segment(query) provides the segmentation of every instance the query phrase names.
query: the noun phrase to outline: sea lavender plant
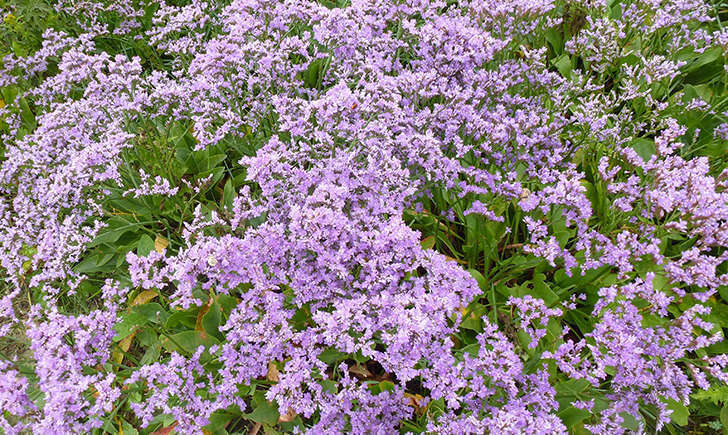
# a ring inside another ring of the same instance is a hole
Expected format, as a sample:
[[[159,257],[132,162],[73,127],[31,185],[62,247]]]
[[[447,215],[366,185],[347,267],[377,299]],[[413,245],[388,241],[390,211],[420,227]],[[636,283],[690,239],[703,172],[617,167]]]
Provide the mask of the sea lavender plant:
[[[0,426],[6,432],[177,432],[440,433],[613,433],[725,423],[718,405],[728,404],[728,393],[707,404],[696,392],[724,388],[728,375],[723,331],[728,301],[728,181],[724,105],[726,38],[722,12],[698,0],[553,1],[549,0],[165,1],[58,1],[54,7],[66,28],[47,29],[37,52],[6,54],[0,67],[0,316]]]

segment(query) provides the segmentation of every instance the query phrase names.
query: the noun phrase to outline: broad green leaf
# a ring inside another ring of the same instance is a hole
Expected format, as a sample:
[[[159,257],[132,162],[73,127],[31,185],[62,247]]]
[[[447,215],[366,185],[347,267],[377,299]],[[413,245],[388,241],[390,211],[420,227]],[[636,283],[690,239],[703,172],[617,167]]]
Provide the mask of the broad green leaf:
[[[554,27],[547,29],[544,33],[545,38],[552,48],[554,52],[557,56],[561,55],[563,51],[563,37],[561,32],[558,27]]]
[[[258,423],[274,426],[277,423],[280,416],[277,406],[264,400],[258,402],[251,413],[244,414],[245,418]]]
[[[220,435],[227,434],[226,428],[229,423],[236,416],[232,414],[225,411],[218,410],[211,415],[209,419],[209,424],[205,426],[206,430],[213,435]]]
[[[575,233],[575,229],[566,226],[566,220],[560,207],[554,207],[550,214],[549,225],[551,228],[552,233],[557,240],[560,246],[564,248],[568,242]]]
[[[333,348],[328,348],[319,354],[318,359],[325,363],[330,364],[336,362],[341,361],[347,358],[348,355]]]
[[[466,309],[464,313],[465,315],[462,322],[460,326],[461,328],[473,330],[478,332],[482,331],[482,319],[487,311],[487,307],[481,304],[473,303]]]
[[[89,247],[97,246],[101,244],[108,244],[116,242],[123,235],[128,232],[135,231],[141,224],[135,222],[131,222],[119,216],[113,216],[107,223],[107,227],[103,228],[94,240],[89,243]]]
[[[670,416],[672,422],[681,426],[685,426],[688,422],[689,412],[688,408],[683,404],[672,399],[667,399],[667,408],[673,411]]]
[[[533,286],[532,296],[542,299],[546,304],[547,306],[551,306],[559,301],[559,297],[551,288],[546,282],[546,276],[543,274],[535,274],[532,281],[532,288]]]
[[[227,318],[231,312],[238,304],[238,299],[234,297],[224,294],[219,294],[216,301],[222,308],[224,314]]]
[[[232,210],[235,191],[233,187],[233,180],[230,178],[228,178],[224,186],[223,193],[223,206],[229,210]]]
[[[562,76],[569,79],[572,69],[572,62],[568,54],[565,53],[551,60],[551,62],[557,69]]]
[[[209,347],[220,342],[213,336],[201,331],[193,331],[184,331],[167,337],[163,337],[161,341],[164,348],[170,352],[176,352],[186,354],[193,354],[200,346]]]
[[[132,312],[138,313],[143,316],[144,316],[147,321],[154,323],[165,323],[169,317],[169,315],[165,309],[161,305],[157,303],[146,303],[132,308]]]
[[[137,255],[144,257],[154,250],[154,242],[149,235],[145,234],[140,237],[140,238],[137,244]]]
[[[481,290],[485,291],[487,288],[487,281],[485,277],[478,271],[474,269],[471,268],[467,270],[473,277],[477,282],[481,289]]]
[[[369,389],[372,394],[376,395],[382,392],[387,391],[393,391],[395,386],[393,382],[387,381],[382,381],[378,382],[374,381],[369,381]]]
[[[623,412],[619,414],[624,420],[621,426],[636,433],[640,430],[640,425],[636,418],[632,415],[626,412]]]
[[[140,361],[140,365],[146,365],[151,364],[159,360],[161,353],[161,346],[159,344],[148,346],[145,352]]]
[[[115,325],[116,336],[114,338],[115,341],[119,341],[128,336],[136,329],[147,323],[147,317],[139,312],[132,311],[122,314],[120,322]]]
[[[213,302],[210,306],[208,310],[204,315],[201,321],[201,326],[207,333],[212,335],[219,339],[223,339],[224,335],[220,332],[219,328],[221,323],[222,315],[222,308],[217,302]]]
[[[183,326],[194,330],[197,316],[196,311],[185,310],[183,311],[174,311],[170,316],[165,323],[165,327],[171,329]]]
[[[653,140],[642,138],[638,138],[633,140],[630,146],[634,149],[637,154],[645,161],[649,161],[652,156],[656,154],[656,148]]]
[[[561,419],[566,427],[570,429],[577,425],[587,418],[591,416],[591,413],[585,410],[580,409],[573,406],[568,406],[557,414]]]

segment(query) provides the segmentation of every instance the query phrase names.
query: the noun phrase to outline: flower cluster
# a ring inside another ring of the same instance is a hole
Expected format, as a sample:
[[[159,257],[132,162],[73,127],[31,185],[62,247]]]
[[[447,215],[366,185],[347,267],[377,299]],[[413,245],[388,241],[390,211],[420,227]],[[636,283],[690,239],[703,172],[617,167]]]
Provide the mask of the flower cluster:
[[[119,427],[159,428],[169,416],[178,432],[197,432],[212,425],[234,431],[247,424],[311,433],[389,433],[423,431],[438,433],[565,433],[576,428],[604,434],[662,428],[689,406],[692,392],[727,382],[721,313],[728,297],[728,171],[725,167],[727,117],[717,108],[725,100],[699,75],[710,66],[715,81],[724,80],[725,35],[702,0],[565,1],[539,0],[409,0],[303,1],[297,0],[87,1],[58,1],[56,11],[75,20],[75,33],[49,29],[35,54],[5,56],[0,67],[2,144],[0,160],[0,338],[21,335],[28,348],[0,360],[0,425],[7,434],[25,431],[74,433]],[[131,57],[107,41],[112,35],[137,50]]]

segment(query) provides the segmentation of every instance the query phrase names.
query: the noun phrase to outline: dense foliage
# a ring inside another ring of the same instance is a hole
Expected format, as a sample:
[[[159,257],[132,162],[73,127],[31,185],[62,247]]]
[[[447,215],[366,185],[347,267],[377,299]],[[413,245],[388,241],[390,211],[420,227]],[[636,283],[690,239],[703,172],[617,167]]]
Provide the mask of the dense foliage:
[[[5,433],[410,433],[529,433],[728,432],[728,149],[728,29],[722,28],[728,9],[722,3],[690,0],[9,0],[2,7],[0,89],[0,426]]]

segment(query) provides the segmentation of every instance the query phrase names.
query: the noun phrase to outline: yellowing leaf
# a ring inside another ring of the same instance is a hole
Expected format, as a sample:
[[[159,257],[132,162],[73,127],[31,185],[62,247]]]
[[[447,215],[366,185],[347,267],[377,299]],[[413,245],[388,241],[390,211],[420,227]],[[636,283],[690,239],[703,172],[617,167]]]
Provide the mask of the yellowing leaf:
[[[167,435],[174,430],[178,423],[175,421],[172,425],[158,430],[151,433],[150,435]]]
[[[372,373],[368,370],[366,366],[358,364],[349,367],[349,372],[357,376],[361,377],[365,379],[369,379],[373,377]]]
[[[424,397],[418,394],[404,393],[405,401],[406,405],[413,407],[421,416],[420,411],[424,411],[421,408],[421,404],[424,399]]]
[[[115,416],[115,419],[118,425],[119,429],[119,434],[117,435],[122,435],[124,434],[122,426],[122,422],[120,420],[118,416]]]
[[[115,348],[112,354],[113,359],[116,364],[121,364],[124,357],[124,353],[128,351],[135,336],[138,330],[139,329],[135,330],[129,335],[123,339],[118,344],[119,348]]]
[[[258,431],[259,432],[262,425],[260,422],[256,422],[253,426],[249,433],[249,435],[257,435]]]
[[[157,235],[154,241],[154,246],[155,250],[159,253],[162,253],[167,247],[169,243],[168,240],[158,235]]]
[[[467,261],[463,260],[459,260],[455,258],[445,255],[445,259],[449,261],[453,261],[460,264],[467,264]]]
[[[146,290],[137,295],[135,299],[132,301],[131,306],[143,305],[155,298],[157,296],[157,292],[155,291],[150,290]]]
[[[427,249],[431,249],[433,248],[435,244],[435,240],[434,236],[428,236],[420,242],[422,249],[427,250]]]
[[[196,320],[195,330],[200,332],[206,335],[203,327],[202,324],[203,317],[206,315],[209,310],[213,300],[211,298],[208,302],[201,307],[198,313]]]
[[[266,379],[273,382],[279,382],[279,372],[276,365],[274,361],[269,361],[268,363]]]
[[[290,422],[294,420],[297,415],[295,411],[289,407],[288,412],[280,416],[278,421],[279,423],[284,422]]]

